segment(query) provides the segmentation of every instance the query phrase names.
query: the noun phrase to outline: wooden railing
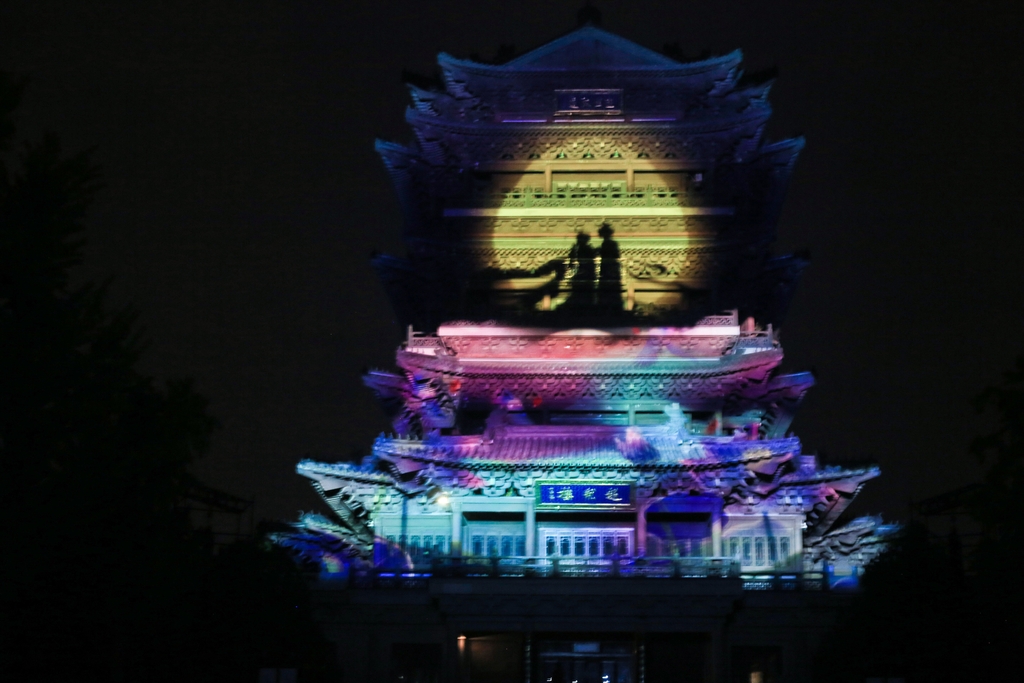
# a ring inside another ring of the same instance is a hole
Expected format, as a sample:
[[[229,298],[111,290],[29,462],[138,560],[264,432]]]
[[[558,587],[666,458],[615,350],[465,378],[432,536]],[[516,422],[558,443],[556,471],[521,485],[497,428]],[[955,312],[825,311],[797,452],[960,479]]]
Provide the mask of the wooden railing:
[[[610,578],[617,579],[706,579],[724,578],[739,579],[744,590],[773,591],[828,591],[828,578],[823,572],[787,572],[773,571],[753,573],[742,572],[736,559],[723,557],[691,558],[669,557],[631,558],[489,557],[434,557],[429,563],[402,567],[353,567],[350,576],[351,586],[362,588],[423,588],[433,578],[485,579],[489,578],[558,579]]]
[[[543,578],[715,578],[735,577],[739,575],[739,565],[731,558],[569,558],[547,557],[443,557],[435,560],[427,570],[434,576],[445,577],[510,577]]]
[[[741,572],[739,563],[731,558],[611,558],[607,559],[527,557],[437,557],[429,564],[401,568],[375,567],[352,568],[348,583],[355,588],[426,588],[431,578],[483,579],[493,578],[552,579],[607,578],[618,579],[708,579],[723,578],[740,579],[743,590],[760,591],[829,591],[828,577],[824,572]]]
[[[534,187],[508,188],[502,192],[480,193],[460,200],[461,204],[474,207],[580,207],[603,206],[609,207],[622,206],[630,207],[701,206],[708,204],[708,197],[706,193],[670,187],[646,186],[628,192],[623,188],[565,188],[549,192]]]
[[[773,591],[777,590],[788,591],[825,591],[830,589],[827,575],[823,572],[774,572],[772,573],[744,573],[740,575],[744,590]]]

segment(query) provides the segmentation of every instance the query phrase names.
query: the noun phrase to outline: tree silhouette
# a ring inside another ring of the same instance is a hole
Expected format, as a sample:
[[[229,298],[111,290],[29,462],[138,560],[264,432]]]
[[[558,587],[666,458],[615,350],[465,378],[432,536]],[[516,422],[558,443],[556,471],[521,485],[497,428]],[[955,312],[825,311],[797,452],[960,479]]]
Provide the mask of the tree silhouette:
[[[983,463],[987,464],[983,486],[973,502],[973,512],[985,532],[982,549],[994,551],[997,546],[1007,550],[1020,547],[1021,535],[1024,531],[1024,507],[1020,504],[1024,497],[1024,355],[1017,358],[1013,369],[1005,373],[1001,382],[984,390],[975,400],[975,407],[980,411],[995,411],[996,426],[990,433],[979,436],[972,442],[971,451]]]
[[[0,671],[16,680],[67,681],[255,680],[257,667],[317,661],[312,670],[325,670],[301,577],[282,554],[251,543],[214,557],[207,534],[194,530],[180,504],[189,486],[188,466],[205,450],[215,425],[204,399],[184,380],[161,382],[137,369],[144,344],[134,310],[112,309],[107,302],[108,283],[76,283],[72,270],[82,262],[85,214],[101,184],[88,152],[66,157],[52,134],[35,144],[16,144],[12,117],[23,85],[0,71],[0,489],[3,546],[0,550]]]
[[[863,589],[818,652],[816,680],[861,681],[868,677],[903,676],[909,681],[995,680],[1018,667],[1018,654],[1024,645],[1024,591],[1018,578],[1023,559],[1024,513],[1021,506],[1024,478],[1024,355],[997,385],[985,389],[974,401],[978,410],[995,412],[995,428],[975,439],[970,450],[987,466],[982,485],[970,490],[969,511],[982,533],[980,543],[966,557],[954,532],[945,543],[930,537],[922,526],[911,525],[892,548],[869,566],[863,580]]]

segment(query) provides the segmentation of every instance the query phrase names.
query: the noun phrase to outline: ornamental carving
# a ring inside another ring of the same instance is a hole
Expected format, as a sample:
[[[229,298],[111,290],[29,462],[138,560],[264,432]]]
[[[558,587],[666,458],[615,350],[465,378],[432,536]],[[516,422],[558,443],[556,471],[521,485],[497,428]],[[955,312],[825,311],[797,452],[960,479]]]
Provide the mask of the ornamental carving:
[[[742,340],[745,348],[755,348],[746,339],[729,335],[715,336],[652,336],[648,337],[580,336],[559,335],[542,337],[506,336],[463,337],[447,336],[442,340],[428,337],[423,339],[436,339],[430,350],[436,353],[435,347],[449,349],[462,358],[480,357],[497,359],[503,356],[537,358],[616,358],[629,359],[719,357]],[[771,348],[758,341],[758,348]],[[427,346],[426,342],[417,340],[417,344]]]
[[[736,144],[730,139],[736,135],[694,135],[683,137],[677,133],[669,132],[614,129],[596,132],[569,131],[554,133],[508,128],[496,131],[497,135],[484,137],[470,133],[460,134],[450,132],[431,140],[456,159],[478,161],[539,160],[562,161],[566,160],[621,159],[666,159],[711,160],[732,152]]]
[[[460,400],[468,403],[490,405],[500,405],[512,396],[529,405],[531,397],[539,397],[546,402],[562,402],[587,399],[669,400],[684,402],[707,400],[712,401],[735,391],[739,391],[750,382],[746,378],[720,379],[688,379],[670,375],[651,376],[535,376],[527,378],[510,375],[502,377],[474,377],[461,380]]]
[[[624,245],[621,251],[620,263],[623,271],[633,278],[643,280],[666,279],[701,280],[711,276],[721,269],[723,248],[716,246],[633,248]],[[551,247],[523,248],[469,248],[461,249],[462,262],[474,264],[474,270],[492,272],[496,275],[507,274],[506,277],[533,277],[532,272],[554,262],[566,261],[568,249]]]

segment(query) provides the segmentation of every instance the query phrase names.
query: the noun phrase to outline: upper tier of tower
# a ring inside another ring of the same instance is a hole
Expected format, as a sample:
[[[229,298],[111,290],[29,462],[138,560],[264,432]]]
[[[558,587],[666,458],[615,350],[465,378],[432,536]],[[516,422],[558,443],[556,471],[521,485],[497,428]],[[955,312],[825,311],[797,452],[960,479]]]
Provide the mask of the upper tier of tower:
[[[406,116],[416,138],[408,145],[380,141],[377,147],[397,188],[405,219],[406,259],[381,256],[374,260],[402,322],[429,331],[448,319],[500,319],[522,324],[615,324],[638,318],[657,323],[684,324],[728,308],[769,323],[780,322],[805,259],[796,256],[772,257],[770,247],[792,167],[803,143],[798,139],[768,144],[761,138],[771,111],[767,98],[771,81],[745,82],[738,53],[684,64],[589,24],[500,66],[440,55],[441,84],[432,89],[410,84],[412,103]]]
[[[741,52],[692,63],[681,63],[593,26],[585,26],[546,45],[500,65],[481,64],[442,53],[438,60],[445,86],[443,91],[431,91],[410,85],[414,103],[409,116],[417,124],[433,118],[452,124],[487,123],[550,123],[564,120],[618,123],[677,123],[692,132],[722,129],[723,125],[744,129],[752,122],[763,123],[771,113],[767,98],[770,82],[739,86]]]

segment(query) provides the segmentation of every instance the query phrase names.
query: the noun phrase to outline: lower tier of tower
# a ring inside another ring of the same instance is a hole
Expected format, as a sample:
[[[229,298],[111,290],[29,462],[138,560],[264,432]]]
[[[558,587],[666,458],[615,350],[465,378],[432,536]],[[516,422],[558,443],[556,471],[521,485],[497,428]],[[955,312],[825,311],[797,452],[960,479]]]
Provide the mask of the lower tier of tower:
[[[745,591],[740,579],[658,581],[610,579],[570,580],[436,578],[357,589],[319,580],[314,591],[317,618],[337,652],[344,680],[374,682],[399,681],[478,683],[632,683],[681,680],[687,683],[811,681],[814,651],[840,611],[848,602],[851,594],[824,590]]]
[[[629,487],[604,484],[551,485],[551,495],[618,497],[627,509],[575,511],[570,504],[555,510],[529,499],[476,497],[450,500],[444,512],[422,512],[417,509],[378,514],[373,518],[376,544],[373,563],[377,566],[427,566],[449,557],[500,558],[506,565],[530,559],[538,567],[548,567],[557,559],[562,572],[571,572],[575,566],[588,567],[594,572],[609,571],[613,559],[644,558],[650,563],[673,559],[696,560],[717,558],[742,571],[796,571],[803,568],[803,514],[724,515],[721,499],[707,496],[676,497],[640,507],[631,504]],[[855,574],[858,567],[846,563],[838,569],[843,575]]]

